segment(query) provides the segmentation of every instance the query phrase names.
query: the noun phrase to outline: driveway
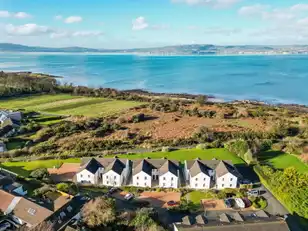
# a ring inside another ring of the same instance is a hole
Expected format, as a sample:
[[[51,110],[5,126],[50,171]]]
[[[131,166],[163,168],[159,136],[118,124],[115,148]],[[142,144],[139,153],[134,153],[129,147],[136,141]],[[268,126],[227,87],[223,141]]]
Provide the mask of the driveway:
[[[289,214],[289,213],[285,207],[279,202],[269,190],[262,185],[259,189],[264,192],[261,196],[262,196],[267,200],[268,204],[268,206],[264,209],[270,214],[275,215],[279,215],[283,216],[284,215]]]
[[[168,207],[167,202],[169,201],[173,201],[177,203],[180,203],[181,193],[177,192],[142,192],[139,198],[140,199],[150,202],[153,207],[160,208],[166,208]]]

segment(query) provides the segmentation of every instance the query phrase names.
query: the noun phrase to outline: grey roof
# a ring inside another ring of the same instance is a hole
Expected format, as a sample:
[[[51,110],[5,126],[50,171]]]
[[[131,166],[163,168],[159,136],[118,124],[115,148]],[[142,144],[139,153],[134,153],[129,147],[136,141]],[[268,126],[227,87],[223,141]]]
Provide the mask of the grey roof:
[[[176,163],[170,160],[166,160],[166,162],[160,167],[159,171],[160,175],[162,175],[168,172],[171,172],[173,175],[178,176],[178,172],[179,168],[178,163]]]
[[[193,225],[193,223],[190,216],[186,216],[182,218],[182,224],[187,225]]]
[[[269,217],[267,213],[263,210],[258,210],[260,211],[256,211],[255,214],[260,218],[268,218]]]
[[[145,159],[140,161],[136,162],[138,161],[133,162],[134,167],[133,168],[133,175],[139,174],[138,173],[143,171],[144,172],[150,176],[151,176],[153,168],[154,169],[156,168],[146,160]]]
[[[194,165],[195,161],[198,161],[204,165],[209,169],[215,170],[218,165],[221,161],[219,160],[203,160],[198,159],[194,160],[188,160],[186,161],[187,165],[188,170],[189,169]],[[231,165],[232,165],[232,161],[228,160],[223,161],[227,163]]]
[[[114,159],[112,163],[109,164],[106,168],[105,172],[112,170],[113,171],[120,175],[121,175],[126,166],[123,162],[118,159]]]
[[[230,217],[225,213],[222,213],[222,215],[221,213],[219,217],[221,222],[223,222],[230,223],[231,221]]]
[[[196,218],[196,223],[199,225],[204,225],[205,224],[205,220],[204,216],[200,215],[196,216],[195,220]]]
[[[231,164],[227,162],[223,161],[220,161],[215,170],[216,170],[216,176],[219,177],[226,175],[224,174],[230,173],[234,175],[235,176],[239,176],[239,174],[235,167]]]
[[[199,160],[195,160],[193,164],[189,169],[190,175],[193,177],[199,174],[199,173],[203,173],[207,175],[209,175],[209,170],[211,170],[211,169],[200,161]]]
[[[243,222],[244,220],[244,219],[240,213],[236,212],[232,214],[232,218],[236,221]]]
[[[95,174],[100,167],[102,167],[102,165],[94,158],[92,158],[86,165],[82,167],[79,171],[80,172],[85,169],[92,173],[93,174]]]

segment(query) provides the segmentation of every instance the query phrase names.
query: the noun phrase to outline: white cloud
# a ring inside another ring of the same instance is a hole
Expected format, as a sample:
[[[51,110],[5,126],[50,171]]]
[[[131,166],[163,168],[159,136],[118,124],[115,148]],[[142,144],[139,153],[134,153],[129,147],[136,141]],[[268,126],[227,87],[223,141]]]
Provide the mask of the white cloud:
[[[8,35],[17,36],[32,36],[43,35],[51,33],[52,31],[51,29],[45,26],[41,26],[36,24],[26,24],[18,26],[14,26],[13,24],[8,24],[7,26],[6,24],[5,30]]]
[[[303,11],[308,11],[308,4],[297,4],[293,6],[289,9],[292,11],[298,12]]]
[[[254,5],[249,6],[245,6],[241,7],[238,11],[238,15],[239,14],[243,16],[251,16],[260,15],[270,7],[268,5],[256,4]]]
[[[0,11],[0,18],[15,18],[22,19],[31,17],[31,15],[24,12],[20,12],[14,13],[7,11]]]
[[[63,16],[61,15],[57,15],[53,18],[56,20],[62,20],[63,18]]]
[[[13,15],[16,19],[17,18],[22,19],[31,17],[32,16],[24,12],[18,12]]]
[[[170,26],[166,24],[155,24],[157,25],[153,25],[149,27],[150,29],[157,30],[165,30],[170,28]]]
[[[304,26],[307,26],[308,28],[308,17],[306,18],[305,18],[298,20],[297,24],[298,22],[298,25]]]
[[[0,18],[6,18],[11,17],[11,14],[7,11],[0,11]]]
[[[184,3],[190,5],[200,5],[209,6],[215,8],[223,8],[230,7],[241,1],[242,0],[171,0],[171,2],[176,3]]]
[[[132,21],[132,30],[143,30],[149,27],[149,24],[147,23],[145,18],[141,16]]]
[[[99,36],[103,34],[101,31],[77,31],[73,33],[72,32],[72,36],[77,37],[86,37],[95,36]]]
[[[63,21],[68,24],[81,22],[83,19],[82,17],[78,16],[72,16],[68,17]]]

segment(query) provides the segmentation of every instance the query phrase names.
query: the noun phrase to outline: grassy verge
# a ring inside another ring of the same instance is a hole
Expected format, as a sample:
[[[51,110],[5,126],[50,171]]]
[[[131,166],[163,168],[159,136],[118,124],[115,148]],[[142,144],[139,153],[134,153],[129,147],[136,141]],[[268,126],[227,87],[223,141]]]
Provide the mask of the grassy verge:
[[[261,153],[261,158],[260,160],[269,164],[275,168],[276,169],[285,169],[289,167],[295,167],[297,171],[302,173],[307,172],[308,172],[308,165],[304,163],[298,158],[296,156],[278,151],[269,151]]]
[[[214,193],[210,191],[199,191],[195,190],[197,191],[193,191],[187,194],[186,193],[186,198],[195,204],[200,204],[201,202],[201,200],[206,199],[217,199],[217,194]]]
[[[19,175],[24,177],[28,177],[31,172],[32,171],[38,168],[53,168],[54,166],[59,167],[61,164],[66,163],[80,163],[80,159],[78,158],[70,158],[72,159],[60,160],[43,160],[24,162],[5,162],[1,164],[0,165],[3,168],[9,170],[18,174]]]
[[[145,153],[121,155],[121,158],[133,159],[137,159],[151,157],[149,158],[156,159],[167,158],[171,160],[176,160],[180,161],[189,160],[193,160],[197,158],[199,158],[203,160],[211,160],[215,158],[219,160],[231,160],[233,164],[244,164],[244,161],[240,158],[238,157],[234,154],[223,148],[218,148],[216,149],[209,149],[205,150],[193,149],[184,149],[168,152],[159,152]],[[108,157],[112,157],[115,155],[111,155]]]

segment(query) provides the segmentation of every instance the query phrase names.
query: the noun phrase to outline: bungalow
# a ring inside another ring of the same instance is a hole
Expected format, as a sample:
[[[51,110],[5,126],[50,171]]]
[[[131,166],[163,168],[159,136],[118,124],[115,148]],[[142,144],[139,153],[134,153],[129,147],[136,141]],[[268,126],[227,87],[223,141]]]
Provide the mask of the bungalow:
[[[0,210],[3,211],[6,215],[10,214],[12,219],[17,223],[21,225],[25,225],[29,227],[34,227],[42,222],[52,214],[53,212],[27,199],[22,197],[16,196],[7,192],[0,190]]]

